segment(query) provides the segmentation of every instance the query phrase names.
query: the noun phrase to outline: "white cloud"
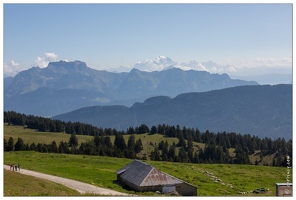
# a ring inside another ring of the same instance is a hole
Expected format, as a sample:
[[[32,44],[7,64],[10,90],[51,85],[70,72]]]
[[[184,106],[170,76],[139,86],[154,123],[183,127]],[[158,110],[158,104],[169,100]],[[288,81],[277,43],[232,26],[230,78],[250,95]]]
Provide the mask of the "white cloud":
[[[292,62],[292,56],[283,58],[282,59],[281,61],[284,63],[288,63],[291,64]]]
[[[257,57],[255,60],[254,67],[263,66],[267,66],[272,67],[277,66],[277,67],[279,66],[288,67],[292,66],[292,57],[276,58],[267,58]]]
[[[264,64],[267,65],[265,64],[271,65],[277,62],[277,59],[273,58],[265,58],[257,57],[255,60],[256,63]]]
[[[226,70],[226,71],[231,72],[237,72],[237,69],[231,66],[232,67],[228,67]]]
[[[46,59],[48,59],[50,61],[56,61],[58,56],[59,55],[57,55],[54,53],[45,53]]]
[[[20,64],[13,60],[10,60],[12,61],[8,64],[4,63],[3,72],[4,77],[9,77],[9,76],[13,77],[18,73],[23,70],[20,65]]]
[[[142,62],[139,62],[134,65],[134,68],[136,68],[143,71],[160,71],[166,68],[171,66],[175,66],[177,63],[173,61],[169,58],[164,56],[159,56],[154,59],[146,60]]]
[[[204,71],[208,71],[210,70],[206,68],[203,64],[199,63],[198,64],[196,69],[199,70]]]
[[[47,67],[48,63],[51,62],[57,61],[57,57],[59,56],[54,53],[45,53],[45,57],[39,57],[39,55],[35,61],[35,63],[38,67],[43,68]]]
[[[15,67],[19,66],[19,63],[18,63],[13,60],[11,60],[11,65]]]
[[[292,67],[292,56],[288,56],[284,58],[268,57],[258,57],[251,60],[247,60],[239,59],[233,60],[215,61],[200,62],[193,60],[189,62],[184,62],[180,63],[174,62],[171,59],[161,56],[156,59],[152,60],[145,60],[147,61],[137,63],[134,67],[139,69],[143,71],[148,71],[161,70],[171,65],[171,66],[185,70],[191,70],[206,71],[210,73],[217,73],[219,74],[226,73],[230,75],[247,75],[251,74],[252,75],[257,74],[259,75],[271,73],[291,73]],[[170,60],[172,62],[163,62],[166,60]]]

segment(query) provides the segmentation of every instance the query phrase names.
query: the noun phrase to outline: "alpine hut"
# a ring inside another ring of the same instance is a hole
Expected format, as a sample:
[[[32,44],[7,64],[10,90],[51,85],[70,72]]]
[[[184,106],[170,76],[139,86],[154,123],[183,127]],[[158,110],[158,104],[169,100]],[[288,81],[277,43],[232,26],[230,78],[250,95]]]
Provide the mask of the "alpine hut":
[[[180,195],[187,196],[197,196],[197,189],[196,187],[177,178],[165,173],[158,170],[154,167],[143,162],[139,160],[135,160],[124,167],[120,169],[116,172],[117,176],[117,181],[123,185],[125,185],[132,189],[136,191],[144,192],[151,191],[155,192],[158,191],[164,193],[176,192]]]

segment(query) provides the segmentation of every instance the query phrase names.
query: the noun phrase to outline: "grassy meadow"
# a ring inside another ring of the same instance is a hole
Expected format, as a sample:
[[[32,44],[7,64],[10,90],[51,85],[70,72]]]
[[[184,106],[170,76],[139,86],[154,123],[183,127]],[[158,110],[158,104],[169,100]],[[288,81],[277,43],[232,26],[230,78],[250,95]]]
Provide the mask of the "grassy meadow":
[[[17,141],[18,137],[22,138],[25,144],[31,144],[34,142],[35,144],[40,143],[50,144],[54,139],[58,145],[62,140],[68,142],[71,135],[69,134],[62,133],[44,132],[40,132],[37,130],[21,127],[23,126],[17,126],[4,124],[4,138],[8,141],[11,136],[14,140],[14,144]],[[155,148],[149,144],[157,145],[161,141],[167,141],[169,145],[175,144],[179,143],[177,138],[172,138],[166,137],[160,134],[149,135],[148,133],[144,134],[135,134],[135,140],[141,139],[143,146],[143,150],[140,154],[140,158],[144,154],[149,155],[151,151]],[[93,136],[79,135],[75,135],[77,136],[79,145],[83,142],[90,141],[93,139]],[[205,144],[193,142],[195,149],[200,148],[204,148]],[[124,135],[125,142],[127,143],[130,135]],[[116,136],[110,136],[111,141],[113,144]],[[176,154],[179,148],[176,148]]]
[[[81,194],[75,190],[73,190],[60,184],[55,183],[50,181],[33,177],[7,170],[4,170],[4,197],[11,196],[81,196]]]
[[[282,167],[259,166],[251,165],[210,164],[175,163],[171,162],[152,161],[148,160],[146,162],[154,166],[158,169],[183,180],[197,187],[199,196],[275,196],[275,183],[286,183],[286,177],[287,169]],[[22,168],[86,182],[94,185],[127,193],[135,194],[134,191],[129,191],[114,183],[116,176],[115,172],[132,161],[131,159],[96,156],[63,154],[53,154],[41,153],[30,151],[19,151],[15,152],[4,152],[4,164],[20,163]],[[4,123],[4,137],[7,141],[12,136],[15,143],[18,137],[22,138],[25,144],[34,142],[50,144],[54,139],[57,144],[61,141],[69,141],[70,134],[46,132],[40,132],[20,126],[9,126]],[[143,153],[148,153],[154,149],[149,143],[157,144],[162,140],[167,140],[170,146],[173,142],[177,143],[179,139],[173,138],[167,138],[159,134],[150,135],[146,134],[135,135],[136,139],[141,138],[143,145]],[[69,191],[65,191],[58,193],[53,192],[47,193],[40,193],[36,192],[24,193],[24,196],[44,195],[51,196],[71,196],[76,194]],[[25,183],[31,181],[33,177],[20,176],[18,182],[22,185],[27,185],[32,190],[39,187]],[[5,184],[4,186],[7,196],[18,196],[19,191],[24,191],[24,189],[13,190],[9,189],[11,192],[7,193],[10,184]],[[271,190],[264,194],[253,194],[252,190],[263,187]],[[93,136],[85,136],[77,135],[79,144],[86,141],[92,140]],[[204,144],[198,143],[194,143],[195,147],[204,148]],[[156,195],[153,193],[136,193],[138,195]],[[11,174],[4,172],[5,181]],[[256,152],[251,159],[255,160],[259,153]],[[127,143],[129,135],[124,135],[125,140]],[[111,135],[112,142],[115,137]],[[232,155],[234,149],[230,149]],[[239,193],[244,192],[244,194]]]
[[[213,164],[176,163],[155,161],[145,161],[149,164],[153,165],[158,169],[183,180],[197,187],[199,196],[275,196],[275,183],[286,183],[286,168],[265,166],[245,165]],[[129,191],[114,183],[116,176],[115,172],[132,161],[131,159],[81,155],[51,154],[27,151],[19,152],[4,152],[4,164],[16,163],[20,163],[22,168],[36,171],[63,177],[81,181],[102,187],[122,192],[140,195],[153,195],[150,193],[136,193],[133,191]],[[256,194],[252,193],[253,190],[262,187],[270,189],[269,193],[261,194]],[[215,182],[211,177],[210,173],[217,178],[222,182]],[[242,195],[238,192],[251,192]]]
[[[33,143],[34,142],[35,144],[40,143],[50,144],[51,142],[55,140],[58,145],[60,141],[64,141],[68,142],[70,137],[70,134],[61,133],[47,132],[40,132],[37,130],[26,128],[22,126],[17,126],[4,124],[4,138],[8,141],[11,136],[14,140],[14,144],[17,141],[18,137],[22,138],[25,144],[28,143],[29,145]],[[82,142],[85,142],[92,139],[93,138],[92,136],[78,135],[77,136],[79,144]]]

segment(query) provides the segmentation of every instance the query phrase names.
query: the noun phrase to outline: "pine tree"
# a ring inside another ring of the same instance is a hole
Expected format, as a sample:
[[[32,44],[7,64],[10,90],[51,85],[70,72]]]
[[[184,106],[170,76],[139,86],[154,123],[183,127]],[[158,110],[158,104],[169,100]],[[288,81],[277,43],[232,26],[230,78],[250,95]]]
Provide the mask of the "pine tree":
[[[18,136],[18,139],[15,145],[15,151],[20,151],[25,150],[25,145],[21,137],[20,139]]]
[[[117,133],[119,134],[116,134],[114,142],[114,146],[115,146],[122,151],[126,148],[126,144],[124,139],[122,135],[123,134]]]
[[[189,148],[191,149],[188,149],[187,153],[188,157],[188,161],[193,162],[194,162],[194,160],[193,149]]]
[[[150,134],[152,135],[156,133],[157,133],[157,129],[156,126],[152,126],[151,129]]]
[[[186,142],[182,133],[180,133],[178,145],[177,143],[178,148],[179,147],[183,147],[185,150],[186,146]]]
[[[105,146],[109,148],[113,148],[112,141],[111,143],[111,138],[109,136],[105,136],[107,137],[104,137],[104,142]]]
[[[29,149],[35,151],[36,149],[36,144],[33,142],[30,146],[29,148],[31,148]]]
[[[143,151],[143,147],[141,139],[139,138],[136,142],[134,149],[135,153],[137,153],[141,152],[142,149]]]
[[[58,149],[57,145],[55,141],[52,141],[51,146],[53,154],[54,153],[58,153]]]
[[[138,134],[149,133],[150,131],[149,127],[147,125],[143,124],[139,127],[138,132]]]
[[[179,150],[178,157],[177,158],[179,162],[188,162],[188,157],[186,152],[184,148],[182,146]]]
[[[175,145],[174,144],[170,146],[168,154],[168,157],[170,161],[176,161],[175,149],[176,149]]]
[[[158,146],[155,146],[153,151],[152,151],[150,155],[151,159],[151,160],[160,161],[160,156],[159,151],[157,147]]]
[[[7,151],[13,151],[14,149],[14,141],[12,137],[10,137],[8,141],[8,143],[7,148],[6,146]]]
[[[70,138],[69,139],[69,146],[75,148],[78,146],[78,139],[76,135],[77,134],[71,134]]]
[[[69,144],[67,142],[61,141],[59,145],[59,153],[67,153],[65,154],[69,153]],[[38,150],[38,145],[40,144],[37,144],[37,148]]]
[[[193,162],[196,163],[200,163],[197,151],[195,151],[194,156]]]
[[[135,145],[135,137],[132,133],[132,136],[131,134],[128,140],[128,146],[127,144],[128,149],[134,151]]]

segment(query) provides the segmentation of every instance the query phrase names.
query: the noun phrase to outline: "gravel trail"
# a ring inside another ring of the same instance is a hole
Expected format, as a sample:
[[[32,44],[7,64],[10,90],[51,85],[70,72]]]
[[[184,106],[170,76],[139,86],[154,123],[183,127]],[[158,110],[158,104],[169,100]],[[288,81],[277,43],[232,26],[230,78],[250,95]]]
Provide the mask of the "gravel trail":
[[[44,179],[61,184],[65,186],[75,190],[82,194],[88,193],[91,194],[96,194],[110,196],[131,196],[128,194],[119,192],[108,189],[103,188],[89,184],[78,181],[60,177],[37,172],[29,170],[24,169],[23,170],[22,167],[20,171],[16,171],[16,173],[19,173],[39,178]],[[6,170],[10,170],[10,166],[6,165],[4,165],[4,169]]]

